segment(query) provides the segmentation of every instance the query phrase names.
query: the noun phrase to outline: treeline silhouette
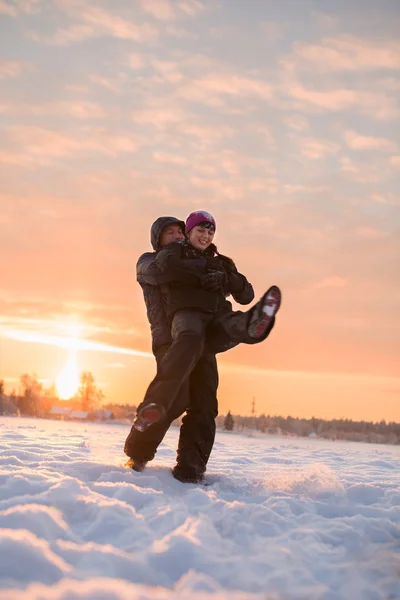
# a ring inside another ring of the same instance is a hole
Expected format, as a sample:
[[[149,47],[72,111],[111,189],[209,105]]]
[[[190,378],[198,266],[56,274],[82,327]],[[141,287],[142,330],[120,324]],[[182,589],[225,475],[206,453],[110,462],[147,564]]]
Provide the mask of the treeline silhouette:
[[[380,422],[356,421],[349,419],[337,419],[329,420],[313,417],[309,419],[292,417],[272,416],[263,414],[257,417],[249,416],[232,415],[229,411],[226,416],[221,415],[217,417],[217,426],[228,431],[246,432],[255,431],[262,433],[303,437],[317,437],[332,440],[347,440],[374,443],[400,444],[400,423],[381,421]]]
[[[17,413],[24,415],[41,417],[47,415],[53,406],[61,402],[64,407],[70,407],[76,410],[80,410],[89,412],[98,409],[104,401],[104,393],[97,385],[91,372],[82,372],[80,375],[80,384],[75,394],[69,400],[60,400],[56,388],[54,384],[45,389],[38,379],[36,375],[25,374],[21,375],[18,388],[18,392],[14,389],[7,396],[4,391],[4,380],[0,378],[0,414],[13,414]]]

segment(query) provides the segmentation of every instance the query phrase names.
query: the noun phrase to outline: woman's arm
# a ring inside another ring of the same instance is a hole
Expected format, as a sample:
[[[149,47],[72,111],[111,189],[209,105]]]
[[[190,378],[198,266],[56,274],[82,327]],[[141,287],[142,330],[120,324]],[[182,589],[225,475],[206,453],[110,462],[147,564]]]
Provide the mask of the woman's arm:
[[[254,298],[254,290],[251,284],[243,274],[239,273],[234,262],[230,258],[220,255],[226,271],[226,291],[232,295],[235,301],[241,304],[249,304]]]

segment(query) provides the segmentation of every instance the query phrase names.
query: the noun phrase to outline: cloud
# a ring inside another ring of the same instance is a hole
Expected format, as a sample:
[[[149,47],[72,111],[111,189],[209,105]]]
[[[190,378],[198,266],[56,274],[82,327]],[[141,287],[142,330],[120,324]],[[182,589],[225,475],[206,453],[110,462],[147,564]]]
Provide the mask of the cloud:
[[[141,69],[145,66],[146,62],[145,58],[143,55],[136,53],[130,53],[128,57],[128,63],[129,67],[135,70],[140,69]]]
[[[335,38],[325,38],[320,43],[312,44],[295,43],[292,48],[292,52],[280,60],[281,93],[295,99],[294,107],[298,110],[314,112],[330,111],[334,112],[356,110],[376,119],[388,120],[398,118],[399,114],[398,99],[399,82],[393,77],[382,78],[383,70],[400,70],[400,43],[396,41],[377,42],[350,36],[342,36]],[[348,73],[356,71],[357,76],[349,78]]]
[[[373,92],[357,90],[349,88],[333,88],[320,90],[308,88],[298,81],[290,81],[286,83],[284,90],[287,94],[299,101],[298,108],[305,110],[317,110],[322,111],[326,110],[334,112],[348,110],[356,108],[362,112],[378,119],[393,119],[398,117],[399,113],[398,104],[396,98],[381,92]]]
[[[177,83],[183,79],[183,75],[178,67],[178,63],[172,61],[158,60],[153,60],[152,65],[156,71],[158,71],[163,77],[163,79],[169,83]]]
[[[121,17],[114,12],[111,12],[97,6],[89,6],[84,3],[78,3],[59,1],[57,6],[71,18],[78,22],[66,28],[58,29],[53,35],[44,37],[34,34],[33,38],[37,41],[58,45],[65,45],[73,42],[80,41],[94,37],[111,37],[119,39],[132,40],[143,43],[152,41],[158,36],[158,30],[154,25],[143,22],[139,24],[132,20]]]
[[[12,78],[16,77],[26,70],[32,67],[26,62],[14,60],[0,60],[0,79]]]
[[[0,106],[0,112],[5,114],[18,115],[51,116],[59,116],[63,117],[67,116],[82,120],[89,120],[93,119],[97,120],[106,118],[108,115],[107,111],[100,105],[89,101],[63,101],[59,102],[35,104],[31,103],[14,103],[4,104]]]
[[[300,140],[300,150],[302,155],[312,159],[318,159],[323,157],[326,155],[338,154],[337,153],[341,147],[337,144],[328,140],[324,140],[309,138]]]
[[[0,13],[6,14],[12,17],[16,17],[21,14],[30,14],[36,12],[40,9],[40,6],[43,2],[43,0],[5,0],[0,0]]]
[[[132,356],[138,356],[148,358],[153,358],[153,354],[148,352],[128,348],[118,347],[99,342],[66,336],[49,335],[38,331],[31,331],[4,329],[0,329],[0,335],[10,339],[27,343],[32,343],[48,345],[72,350],[104,352],[109,353],[114,353]]]
[[[21,146],[20,157],[26,157],[26,161],[35,160],[40,163],[47,164],[51,159],[65,157],[78,158],[91,152],[99,152],[111,156],[115,156],[122,152],[136,152],[140,146],[139,142],[126,135],[117,135],[101,128],[83,128],[73,133],[51,130],[33,126],[14,126],[7,129],[10,138],[13,144]]]
[[[155,18],[160,20],[167,21],[174,20],[176,17],[176,8],[180,8],[176,4],[174,5],[168,0],[152,0],[149,3],[148,0],[140,0],[140,5],[142,10],[146,12]]]
[[[351,149],[356,150],[377,150],[385,152],[395,152],[397,149],[397,144],[390,140],[383,138],[369,137],[363,136],[353,131],[346,131],[344,134],[344,138],[347,144]]]
[[[283,117],[283,123],[289,128],[299,132],[306,130],[309,126],[309,122],[304,116],[296,114]]]
[[[354,230],[355,235],[361,238],[372,240],[377,240],[387,236],[387,232],[370,226],[357,226]]]
[[[176,104],[170,103],[163,99],[163,101],[158,103],[153,100],[153,101],[148,102],[144,108],[136,109],[131,116],[133,121],[144,126],[149,125],[159,129],[163,129],[169,126],[170,124],[179,123],[183,124],[187,119],[188,113]]]
[[[302,44],[298,43],[294,45],[293,53],[301,62],[301,66],[310,66],[318,68],[324,71],[349,71],[372,70],[400,70],[400,42],[390,40],[379,42],[348,35],[343,35],[338,37],[323,39],[320,44]]]
[[[390,156],[390,164],[395,167],[400,168],[400,155]]]
[[[201,12],[205,10],[206,6],[204,3],[199,0],[181,0],[178,5],[180,9],[186,14],[191,17],[193,17],[197,15]]]
[[[384,179],[386,175],[383,168],[379,165],[369,164],[367,165],[363,162],[357,162],[346,156],[342,156],[339,160],[341,171],[347,175],[351,179],[360,183],[378,183]]]
[[[188,164],[188,158],[182,155],[172,154],[160,152],[154,152],[153,155],[154,160],[164,163],[182,166]]]
[[[122,93],[122,85],[124,78],[122,78],[122,81],[117,81],[116,77],[110,78],[103,75],[93,74],[89,76],[90,82],[96,85],[104,88],[117,94]]]
[[[213,72],[200,76],[191,78],[187,76],[182,80],[182,84],[177,86],[174,95],[179,99],[196,104],[201,103],[207,106],[214,107],[223,107],[226,111],[227,103],[228,98],[243,99],[253,98],[259,100],[266,100],[271,98],[274,90],[272,86],[262,79],[249,77],[233,72],[224,72],[221,68],[221,72]]]

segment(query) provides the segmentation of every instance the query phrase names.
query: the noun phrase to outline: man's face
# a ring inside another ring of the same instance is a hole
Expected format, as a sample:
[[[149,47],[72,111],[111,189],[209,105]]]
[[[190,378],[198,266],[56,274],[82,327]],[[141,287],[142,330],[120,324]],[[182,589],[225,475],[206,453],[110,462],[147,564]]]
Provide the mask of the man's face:
[[[184,234],[181,228],[178,224],[174,223],[166,226],[162,231],[159,243],[160,247],[163,247],[172,242],[180,241],[185,238]]]

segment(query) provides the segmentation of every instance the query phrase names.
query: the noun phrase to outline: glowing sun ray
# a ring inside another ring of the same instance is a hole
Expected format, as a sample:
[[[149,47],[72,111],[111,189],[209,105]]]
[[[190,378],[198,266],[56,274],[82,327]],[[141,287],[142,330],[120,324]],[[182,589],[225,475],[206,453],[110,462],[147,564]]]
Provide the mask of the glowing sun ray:
[[[80,384],[79,375],[75,353],[72,353],[70,356],[68,361],[58,376],[56,380],[56,387],[58,394],[60,398],[66,400],[74,396],[78,389]]]

